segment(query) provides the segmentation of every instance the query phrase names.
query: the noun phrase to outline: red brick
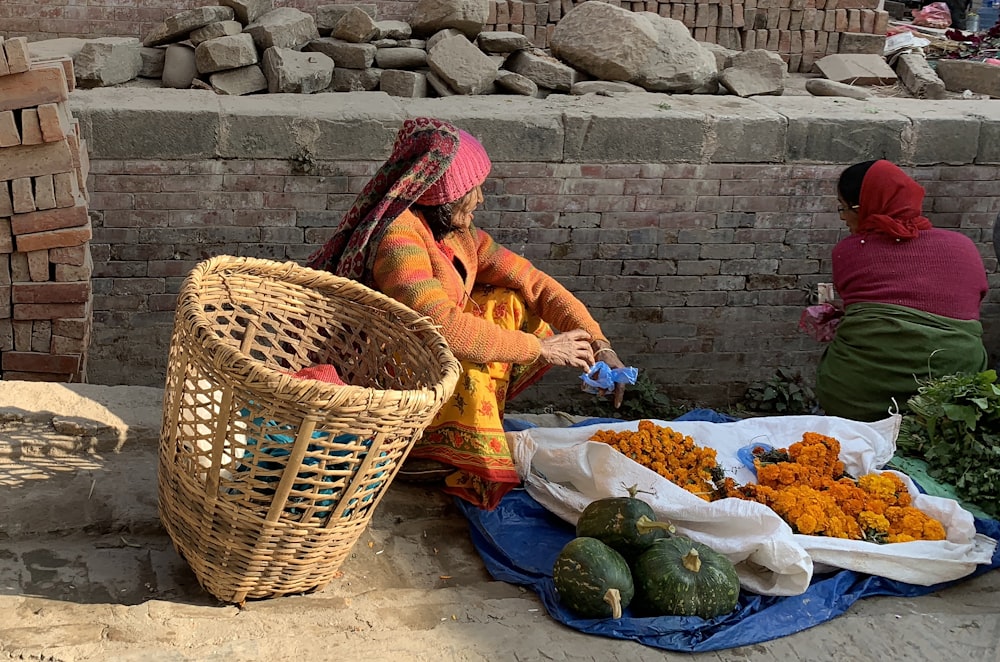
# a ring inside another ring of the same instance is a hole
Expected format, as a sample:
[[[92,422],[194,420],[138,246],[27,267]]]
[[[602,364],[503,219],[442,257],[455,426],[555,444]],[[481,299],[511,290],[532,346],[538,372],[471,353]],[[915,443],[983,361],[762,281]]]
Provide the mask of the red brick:
[[[10,74],[10,70],[9,67],[4,50],[2,46],[3,42],[3,37],[0,37],[0,76],[6,76]]]
[[[73,156],[68,141],[64,140],[56,142],[33,146],[19,146],[11,147],[0,150],[0,181],[71,171],[74,167]],[[0,87],[4,79],[0,77]],[[0,92],[0,99],[4,98]]]
[[[54,354],[61,354],[65,355],[76,354],[82,354],[88,349],[89,343],[89,338],[82,339],[70,338],[62,336],[53,335],[51,339],[49,351]]]
[[[15,146],[21,143],[20,133],[17,127],[14,115],[14,111],[7,110],[5,111],[0,111],[0,148]]]
[[[85,303],[91,298],[91,283],[87,282],[72,282],[17,283],[12,286],[11,300],[14,304]]]
[[[35,208],[32,181],[30,177],[26,177],[11,180],[11,197],[13,209],[15,215],[22,214],[26,215],[30,212],[34,212]]]
[[[24,372],[55,373],[71,374],[79,369],[80,355],[58,355],[42,353],[13,351],[4,353],[2,359],[2,367],[5,372],[9,370]]]
[[[62,247],[78,246],[92,239],[92,229],[89,223],[82,227],[62,229],[20,235],[15,238],[16,249],[20,252],[25,252]]]
[[[63,139],[67,137],[68,133],[72,131],[64,104],[49,103],[39,105],[37,109],[37,115],[41,132],[44,142],[55,142]]]
[[[28,49],[26,37],[14,37],[3,42],[3,48],[5,53],[9,74],[17,74],[28,71],[30,64],[30,55]]]
[[[74,318],[88,315],[88,303],[63,303],[61,304],[14,304],[13,320],[37,320],[46,319],[50,320],[64,318]]]
[[[53,178],[50,174],[33,178],[35,206],[36,210],[46,210],[56,208],[56,203]]]
[[[89,318],[64,318],[53,320],[52,325],[53,335],[62,336],[75,339],[82,339],[89,336],[92,323]]]
[[[69,172],[57,173],[53,174],[53,181],[56,204],[57,207],[74,207],[82,202],[77,176],[73,171]]]
[[[49,251],[49,261],[55,264],[62,264],[76,266],[82,266],[88,263],[91,258],[88,245],[81,245],[72,247],[54,248]]]
[[[32,107],[46,103],[60,102],[68,99],[69,92],[64,71],[61,66],[57,68],[47,67],[26,71],[21,73],[0,77],[0,110],[11,110]]]
[[[66,228],[76,228],[86,225],[89,221],[86,205],[77,205],[72,207],[52,209],[30,213],[15,214],[11,219],[11,225],[12,231],[15,236],[61,229]]]
[[[35,70],[45,68],[53,68],[58,67],[62,68],[67,82],[69,92],[75,91],[75,73],[73,61],[70,57],[66,56],[32,61],[30,69]]]
[[[48,250],[37,250],[24,253],[27,263],[29,279],[34,282],[44,282],[49,280],[49,271]]]
[[[2,378],[6,381],[31,381],[61,383],[70,383],[75,381],[73,374],[23,371],[12,371],[4,370]]]

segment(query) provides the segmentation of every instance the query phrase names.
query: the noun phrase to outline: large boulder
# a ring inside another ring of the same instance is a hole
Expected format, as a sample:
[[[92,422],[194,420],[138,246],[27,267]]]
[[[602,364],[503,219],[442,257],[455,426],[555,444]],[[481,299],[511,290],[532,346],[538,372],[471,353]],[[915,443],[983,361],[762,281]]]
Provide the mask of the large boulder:
[[[714,54],[703,48],[691,35],[687,27],[681,22],[649,12],[638,12],[638,16],[646,19],[655,29],[658,34],[657,45],[650,58],[640,69],[638,75],[628,81],[638,85],[650,91],[671,92],[714,92],[717,87],[717,66]]]
[[[427,36],[445,28],[453,28],[459,30],[468,38],[473,39],[481,32],[488,19],[490,0],[418,0],[411,16],[410,21],[414,34]]]
[[[558,22],[552,36],[551,47],[553,54],[577,68],[587,72],[599,79],[613,81],[629,81],[638,77],[657,49],[659,34],[650,21],[636,13],[596,0],[590,0],[573,8]]]

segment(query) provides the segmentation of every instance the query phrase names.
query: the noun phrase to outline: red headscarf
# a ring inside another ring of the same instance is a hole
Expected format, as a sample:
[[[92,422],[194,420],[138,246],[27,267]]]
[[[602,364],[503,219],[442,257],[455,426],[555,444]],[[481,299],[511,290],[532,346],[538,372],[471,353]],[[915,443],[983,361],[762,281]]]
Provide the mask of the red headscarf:
[[[858,233],[881,233],[895,239],[911,239],[916,237],[919,232],[933,227],[929,220],[922,215],[922,204],[924,196],[924,189],[897,166],[887,160],[879,160],[874,163],[865,174],[862,184],[860,195]]]

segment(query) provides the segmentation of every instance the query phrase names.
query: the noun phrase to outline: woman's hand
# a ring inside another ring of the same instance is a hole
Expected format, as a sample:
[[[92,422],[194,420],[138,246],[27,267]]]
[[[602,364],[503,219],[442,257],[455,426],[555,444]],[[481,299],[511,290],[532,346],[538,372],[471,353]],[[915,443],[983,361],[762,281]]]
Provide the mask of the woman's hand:
[[[593,350],[590,343],[590,334],[581,329],[575,329],[546,338],[541,340],[541,347],[540,358],[548,364],[580,368],[585,371],[592,367],[595,361]]]
[[[615,351],[611,348],[610,343],[604,342],[597,342],[594,351],[595,361],[602,361],[612,369],[624,368],[625,366]],[[614,406],[617,410],[623,401],[626,384],[620,382],[615,384],[614,393]],[[609,392],[601,392],[600,395],[607,395]]]

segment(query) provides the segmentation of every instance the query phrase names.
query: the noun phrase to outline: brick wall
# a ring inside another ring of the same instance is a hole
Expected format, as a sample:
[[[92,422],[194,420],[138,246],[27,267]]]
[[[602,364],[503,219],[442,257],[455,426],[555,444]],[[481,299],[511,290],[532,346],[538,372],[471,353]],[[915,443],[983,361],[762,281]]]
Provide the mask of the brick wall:
[[[163,384],[175,297],[184,276],[198,261],[222,253],[300,262],[325,240],[388,151],[403,117],[431,114],[453,121],[480,137],[495,163],[477,223],[560,280],[588,304],[626,361],[642,369],[674,395],[718,406],[739,398],[746,382],[769,377],[781,366],[812,378],[821,347],[796,329],[809,286],[830,280],[830,249],[846,232],[836,213],[834,183],[844,165],[882,155],[902,164],[927,188],[926,212],[937,225],[957,229],[978,242],[994,288],[1000,285],[990,229],[1000,207],[1000,119],[990,119],[992,102],[926,102],[898,99],[864,102],[792,97],[745,99],[650,94],[608,98],[402,100],[379,93],[305,96],[268,95],[248,100],[180,90],[107,89],[75,92],[71,102],[90,147],[94,332],[88,364],[92,383]],[[578,383],[575,370],[554,369],[528,397],[557,401]],[[1000,350],[999,297],[992,292],[982,310],[990,351]]]
[[[626,361],[641,368],[675,395],[717,405],[740,399],[746,381],[770,376],[778,365],[799,370],[811,380],[820,346],[795,329],[808,286],[830,279],[830,248],[846,233],[836,213],[832,189],[842,166],[818,165],[562,164],[498,162],[487,187],[486,210],[477,214],[477,222],[501,241],[553,275],[588,304]],[[94,160],[91,182],[94,217],[94,336],[91,361],[92,382],[162,384],[175,295],[185,274],[199,261],[217,253],[301,261],[325,239],[378,163],[370,161],[320,162],[316,174],[304,175],[285,160]],[[989,241],[992,221],[1000,210],[999,169],[994,166],[937,166],[908,169],[928,190],[928,213],[938,226],[958,229],[980,244],[990,273],[997,268]],[[527,398],[556,398],[575,382],[573,371],[556,370]],[[994,295],[984,309],[992,349],[1000,348],[992,321],[1000,311]]]

